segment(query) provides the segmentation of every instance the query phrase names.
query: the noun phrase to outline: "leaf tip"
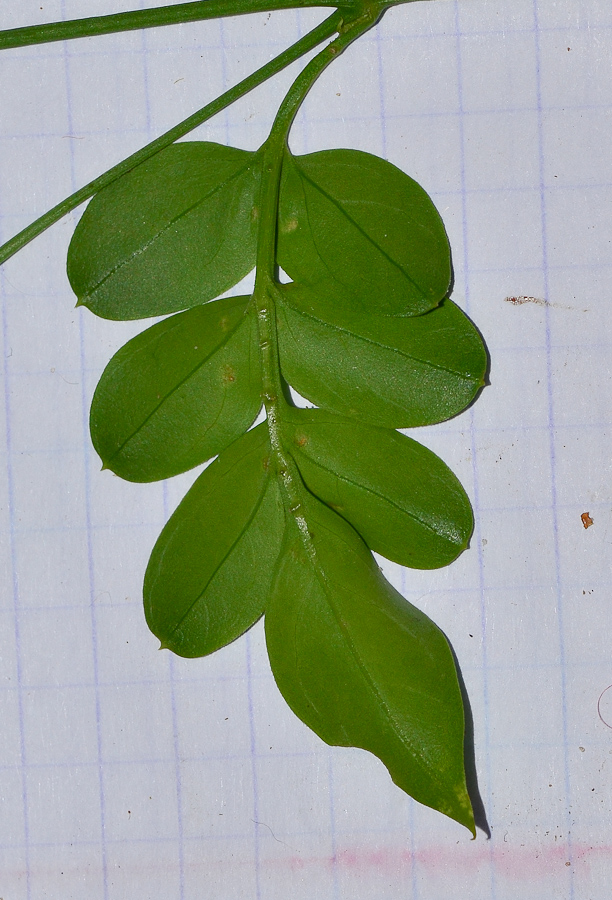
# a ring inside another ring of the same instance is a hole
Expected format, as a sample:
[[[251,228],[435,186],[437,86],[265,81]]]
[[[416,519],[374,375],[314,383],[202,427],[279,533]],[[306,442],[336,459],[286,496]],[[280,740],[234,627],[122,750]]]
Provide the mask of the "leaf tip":
[[[466,785],[462,785],[456,792],[457,803],[452,811],[446,813],[453,819],[468,829],[472,836],[472,840],[476,840],[476,827],[473,807]]]
[[[166,643],[163,641],[161,641],[158,649],[159,651],[168,649],[169,651],[170,647],[167,643]]]

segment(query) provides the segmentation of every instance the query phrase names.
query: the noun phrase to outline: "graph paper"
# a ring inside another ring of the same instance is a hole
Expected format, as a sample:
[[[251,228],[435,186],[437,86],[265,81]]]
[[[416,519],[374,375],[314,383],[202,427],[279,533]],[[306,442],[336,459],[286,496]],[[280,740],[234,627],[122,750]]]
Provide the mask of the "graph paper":
[[[141,578],[156,536],[197,472],[161,484],[133,485],[102,471],[88,435],[88,408],[97,379],[112,354],[143,325],[102,321],[75,305],[65,274],[66,249],[80,209],[44,234],[1,269],[0,522],[0,896],[5,900],[286,900],[608,900],[612,883],[612,544],[611,426],[612,348],[612,6],[608,0],[434,0],[398,7],[324,74],[296,119],[291,140],[295,153],[347,146],[382,155],[411,175],[431,194],[445,222],[454,255],[454,300],[478,323],[491,354],[490,383],[473,407],[448,423],[410,432],[445,459],[467,488],[477,521],[470,548],[450,568],[422,573],[381,562],[393,585],[442,627],[454,647],[471,702],[477,781],[490,832],[471,840],[465,828],[414,802],[393,785],[382,763],[363,751],[329,748],[298,721],[278,694],[267,662],[262,625],[209,659],[181,660],[162,650],[144,625]],[[0,239],[6,240],[52,205],[198,108],[290,44],[325,16],[316,10],[267,14],[2,52],[0,56]],[[275,110],[297,69],[293,68],[199,129],[195,136],[254,150],[264,141]],[[1,28],[133,8],[136,1],[0,0]]]

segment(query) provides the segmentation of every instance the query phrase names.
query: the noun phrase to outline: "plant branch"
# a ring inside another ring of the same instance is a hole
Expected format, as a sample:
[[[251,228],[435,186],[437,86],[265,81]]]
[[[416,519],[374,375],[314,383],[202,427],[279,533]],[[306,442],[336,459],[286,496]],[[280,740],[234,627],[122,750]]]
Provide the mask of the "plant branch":
[[[357,7],[356,0],[194,0],[182,4],[135,11],[11,29],[0,32],[0,50],[77,38],[96,36],[145,28],[192,22],[196,21],[290,8],[331,7],[350,11]]]
[[[322,42],[336,33],[342,22],[341,12],[335,12],[322,23],[278,56],[203,108],[71,195],[55,206],[0,247],[0,266],[23,247],[48,228],[103,188],[170,145],[288,66]]]

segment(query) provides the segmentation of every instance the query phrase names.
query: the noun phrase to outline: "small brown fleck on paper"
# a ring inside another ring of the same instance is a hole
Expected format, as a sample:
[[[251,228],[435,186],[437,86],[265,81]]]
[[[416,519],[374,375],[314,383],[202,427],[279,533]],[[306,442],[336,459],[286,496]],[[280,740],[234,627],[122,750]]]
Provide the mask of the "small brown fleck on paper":
[[[585,512],[581,514],[581,518],[584,528],[587,529],[593,524],[594,520],[590,516],[589,512]]]

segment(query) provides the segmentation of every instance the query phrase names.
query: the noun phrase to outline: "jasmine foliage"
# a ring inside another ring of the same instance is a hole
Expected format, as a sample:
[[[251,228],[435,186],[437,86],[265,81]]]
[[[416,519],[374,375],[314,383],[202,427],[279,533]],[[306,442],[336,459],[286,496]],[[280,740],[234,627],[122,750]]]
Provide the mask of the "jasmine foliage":
[[[145,618],[164,646],[185,657],[204,656],[234,640],[265,614],[266,641],[276,682],[293,711],[329,744],[363,747],[380,757],[401,789],[475,831],[464,771],[464,713],[454,660],[445,636],[425,615],[400,596],[382,576],[371,550],[405,566],[427,569],[449,564],[467,547],[473,529],[472,509],[463,488],[442,459],[396,429],[439,422],[464,410],[483,385],[487,355],[476,328],[450,300],[451,258],[444,226],[430,198],[418,184],[388,162],[355,150],[330,150],[295,158],[286,143],[294,115],[318,75],[342,50],[374,24],[391,1],[350,0],[312,33],[316,42],[337,35],[301,72],[281,105],[268,139],[256,153],[204,142],[172,144],[112,175],[94,196],[75,231],[68,254],[68,276],[80,304],[108,319],[133,319],[172,314],[127,343],[110,361],[97,387],[91,409],[91,437],[105,467],[128,480],[143,482],[171,477],[213,458],[167,523],[153,550],[144,581]],[[209,0],[170,8],[189,18],[311,4]],[[46,27],[39,40],[76,36],[138,26],[130,13],[119,22],[89,20]],[[216,299],[256,268],[253,295]],[[34,41],[36,28],[4,33],[5,47]],[[297,410],[288,398],[289,384],[318,408]],[[157,25],[170,12],[149,11]],[[251,429],[263,405],[266,421]],[[311,47],[303,38],[295,57]],[[279,267],[292,279],[281,284]]]

